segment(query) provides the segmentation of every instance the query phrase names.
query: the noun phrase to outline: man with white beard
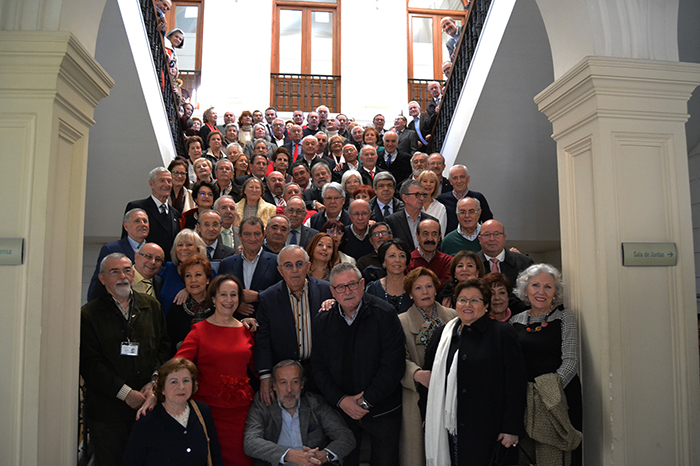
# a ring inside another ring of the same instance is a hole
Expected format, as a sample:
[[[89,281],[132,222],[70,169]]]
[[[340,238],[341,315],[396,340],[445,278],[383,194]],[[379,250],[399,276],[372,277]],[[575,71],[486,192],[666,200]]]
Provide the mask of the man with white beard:
[[[137,411],[152,392],[152,386],[157,369],[170,358],[170,345],[167,335],[164,316],[159,301],[148,295],[132,291],[134,269],[130,259],[121,253],[111,253],[101,261],[99,279],[108,291],[81,308],[80,373],[85,383],[85,419],[94,447],[96,466],[120,465]]]

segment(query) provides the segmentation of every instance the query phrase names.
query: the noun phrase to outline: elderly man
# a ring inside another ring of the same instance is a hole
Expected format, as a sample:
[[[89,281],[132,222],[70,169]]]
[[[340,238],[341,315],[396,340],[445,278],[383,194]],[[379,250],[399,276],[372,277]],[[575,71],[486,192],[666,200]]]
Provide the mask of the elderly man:
[[[292,164],[298,160],[300,160],[299,156],[304,153],[302,146],[303,131],[301,126],[295,124],[290,127],[288,132],[289,134],[289,140],[285,143],[284,147],[289,151],[290,155],[290,169]]]
[[[256,333],[255,360],[255,367],[261,377],[261,398],[268,406],[274,398],[269,378],[272,367],[281,360],[288,359],[299,360],[306,369],[310,369],[312,349],[312,322],[318,317],[323,301],[332,298],[329,282],[308,276],[310,266],[309,257],[305,250],[297,245],[284,246],[277,258],[277,268],[283,280],[268,289],[261,292],[259,298],[258,322],[260,327]]]
[[[307,212],[304,200],[297,196],[288,199],[284,214],[290,220],[290,230],[287,239],[287,244],[297,245],[306,248],[313,238],[320,231],[308,227],[302,224],[306,219]]]
[[[407,270],[408,271],[418,267],[424,267],[434,271],[443,286],[444,286],[450,278],[450,268],[452,260],[452,256],[441,252],[437,249],[441,238],[439,221],[427,219],[420,222],[416,233],[419,244],[417,248],[411,253],[410,260]]]
[[[147,294],[157,299],[159,299],[163,283],[163,279],[158,274],[161,270],[164,259],[164,252],[156,243],[147,243],[136,253],[134,265],[134,278],[132,288],[135,292]]]
[[[138,208],[146,212],[149,220],[149,231],[146,241],[158,244],[165,253],[165,260],[170,262],[170,252],[172,248],[174,238],[180,230],[179,220],[181,213],[176,209],[168,205],[168,200],[172,187],[172,178],[170,172],[164,167],[157,167],[149,172],[149,185],[151,189],[151,196],[145,199],[132,201],[127,204],[125,212]],[[122,238],[128,235],[123,229]]]
[[[271,124],[271,142],[275,148],[284,147],[289,138],[286,137],[286,127],[283,119],[278,118],[274,118]]]
[[[248,413],[244,441],[244,450],[247,455],[258,460],[255,464],[267,465],[286,464],[306,465],[327,463],[340,464],[355,446],[354,438],[338,413],[319,396],[308,392],[302,393],[305,384],[304,369],[297,360],[286,359],[276,364],[272,371],[272,386],[280,402],[267,406],[261,398],[260,394],[256,395]]]
[[[226,130],[228,125],[231,124],[236,124],[236,117],[234,113],[230,111],[226,111],[224,114],[224,121],[223,125],[218,125],[217,128],[222,134],[226,134]],[[234,141],[229,141],[232,142]]]
[[[481,247],[481,252],[478,253],[479,257],[483,260],[486,272],[499,272],[505,275],[510,281],[514,285],[519,274],[528,267],[534,263],[530,257],[505,248],[506,240],[505,229],[501,222],[494,220],[488,220],[481,225],[479,240]],[[511,309],[514,315],[516,310]]]
[[[119,252],[125,255],[133,262],[135,259],[135,254],[146,242],[149,232],[149,220],[146,212],[142,209],[137,208],[128,211],[124,216],[123,221],[123,228],[128,234],[119,240],[108,243],[103,246],[100,251],[93,276],[92,276],[88,290],[87,298],[89,302],[94,299],[104,292],[104,288],[98,278],[100,265],[103,259],[108,255],[115,252]]]
[[[239,234],[239,220],[234,199],[230,196],[221,196],[215,201],[213,208],[221,215],[221,235],[220,235],[222,244],[235,250],[237,250],[241,245]]]
[[[341,113],[337,115],[338,127],[338,135],[339,135],[347,140],[350,136],[347,130],[348,124],[349,126],[349,121],[347,116]]]
[[[341,263],[333,268],[330,275],[332,294],[336,301],[331,310],[318,314],[313,325],[313,343],[312,362],[314,369],[314,381],[328,402],[338,410],[355,436],[357,446],[345,461],[344,466],[358,466],[363,434],[368,433],[371,443],[370,465],[398,466],[398,448],[401,417],[401,381],[405,371],[405,341],[404,334],[395,309],[385,301],[364,292],[365,284],[360,272],[353,264]]]
[[[353,170],[360,171],[361,165],[358,159],[359,154],[358,150],[354,145],[350,143],[346,143],[343,147],[342,153],[345,161],[344,168],[346,170]]]
[[[394,197],[396,186],[396,182],[392,174],[388,172],[381,172],[376,175],[373,181],[373,186],[376,196],[368,202],[372,214],[371,219],[377,221],[382,221],[390,215],[403,209],[404,203],[400,200]]]
[[[365,145],[360,149],[359,159],[362,165],[360,172],[363,184],[370,186],[372,186],[374,177],[379,173],[385,170],[377,166],[378,156],[375,148],[369,145]]]
[[[479,218],[481,214],[481,208],[479,200],[471,197],[466,197],[457,202],[456,213],[459,223],[459,227],[446,235],[440,247],[441,252],[454,256],[460,251],[464,250],[476,252],[480,251],[481,247],[478,239],[481,226],[479,222]]]
[[[310,167],[315,158],[321,158],[317,156],[318,151],[318,138],[314,135],[307,135],[302,140],[303,159],[307,164]]]
[[[450,169],[449,176],[450,183],[452,186],[452,191],[444,192],[438,196],[437,201],[441,202],[446,208],[448,221],[446,231],[450,232],[456,229],[458,225],[457,212],[456,206],[458,201],[466,197],[471,197],[479,200],[481,209],[481,213],[479,219],[482,223],[493,218],[493,215],[486,199],[481,193],[469,190],[468,185],[470,179],[467,167],[463,165],[455,165]]]
[[[264,117],[263,113],[259,110],[254,110],[252,114],[253,116],[253,125],[260,123],[263,123],[264,119]]]
[[[343,208],[345,202],[346,194],[340,184],[335,182],[331,182],[324,185],[322,191],[323,204],[325,209],[314,214],[305,223],[306,226],[321,231],[322,226],[329,220],[337,220],[345,225],[349,225],[351,220],[348,214]]]
[[[380,141],[377,141],[377,144],[382,145],[380,142],[382,140],[383,136],[385,133],[385,129],[384,127],[386,122],[385,117],[381,114],[377,114],[373,119],[372,125],[378,132],[380,136]]]
[[[302,191],[304,192],[312,187],[310,171],[308,166],[304,160],[298,160],[291,164],[289,171],[291,175],[294,182],[298,184]]]
[[[339,134],[339,126],[338,119],[332,116],[328,118],[326,128],[324,132],[325,132],[328,138]]]
[[[437,114],[439,113],[439,108],[442,98],[440,82],[433,81],[428,84],[428,92],[430,95],[430,99],[427,105],[426,113],[433,119],[437,118]]]
[[[330,159],[326,159],[327,153],[327,149],[328,137],[324,131],[319,131],[314,135],[318,142],[318,146],[316,152],[317,157],[324,158],[324,160],[332,160]],[[331,165],[333,169],[335,165],[335,160]]]
[[[304,191],[303,196],[307,206],[307,209],[312,210],[320,211],[325,208],[322,198],[322,189],[332,179],[331,170],[328,164],[324,161],[320,161],[313,164],[310,171],[313,183],[312,187]]]
[[[320,130],[325,131],[327,126],[327,122],[329,117],[329,111],[328,107],[324,105],[319,105],[321,106],[317,107],[316,111],[319,117],[319,123],[318,125]]]
[[[369,227],[369,241],[373,248],[372,252],[359,258],[356,264],[359,270],[363,273],[363,277],[368,281],[368,277],[366,273],[368,267],[372,266],[377,271],[383,271],[382,264],[379,260],[378,255],[378,247],[394,237],[391,230],[387,223],[383,221],[379,221]],[[382,277],[371,275],[372,281]]]
[[[317,133],[319,129],[319,114],[316,112],[310,112],[307,116],[307,125],[303,129],[303,133],[304,137],[311,135],[313,135]]]
[[[286,216],[278,214],[269,219],[265,231],[265,239],[263,245],[263,249],[268,252],[275,254],[278,254],[286,244],[290,229],[290,221]]]
[[[385,218],[391,229],[395,238],[403,239],[410,247],[412,244],[415,249],[419,246],[417,234],[416,233],[418,224],[422,221],[429,219],[437,221],[437,219],[422,211],[423,201],[427,195],[424,191],[423,185],[419,181],[411,180],[407,180],[401,187],[401,196],[404,203],[404,209],[394,213]]]
[[[293,121],[295,125],[302,126],[304,121],[304,112],[300,109],[298,109],[293,111],[292,117],[292,121]]]
[[[165,328],[165,320],[159,301],[149,295],[133,292],[131,287],[134,277],[134,270],[128,257],[120,253],[112,253],[105,257],[100,264],[99,279],[108,292],[81,307],[80,353],[80,373],[85,383],[85,396],[84,415],[95,454],[95,464],[99,466],[121,465],[127,442],[138,410],[152,390],[152,382],[155,372],[170,356],[170,346]]]
[[[240,236],[243,248],[242,252],[222,260],[219,269],[219,274],[232,274],[239,278],[244,283],[243,301],[235,317],[239,318],[254,316],[258,303],[258,290],[264,290],[276,283],[281,279],[275,265],[276,255],[263,250],[264,230],[265,226],[259,217],[248,217],[240,222]]]
[[[378,164],[381,168],[385,169],[392,173],[397,183],[401,183],[410,176],[412,172],[411,167],[411,154],[399,151],[398,146],[399,137],[397,133],[393,131],[387,131],[384,136],[384,153],[383,157],[379,159]]]
[[[232,162],[228,158],[223,158],[216,163],[215,173],[216,177],[216,182],[219,188],[219,196],[224,195],[232,195],[239,196],[240,194],[238,185],[234,185],[233,182],[234,171]]]
[[[437,153],[433,153],[428,157],[428,161],[427,168],[435,173],[439,180],[439,184],[438,195],[445,193],[452,190],[453,188],[449,180],[445,178],[443,174],[445,167],[445,159],[441,154]]]
[[[450,17],[445,17],[441,19],[440,25],[443,32],[450,36],[446,44],[446,46],[450,55],[450,60],[454,62],[454,56],[462,31],[462,27],[457,27],[455,21]]]
[[[351,220],[351,224],[346,226],[344,234],[345,240],[341,250],[346,254],[356,259],[356,260],[363,256],[372,252],[373,250],[369,235],[369,224],[371,213],[369,204],[365,200],[358,199],[351,201],[348,211]]]
[[[205,243],[207,252],[207,256],[210,261],[220,261],[236,253],[234,248],[226,246],[221,240],[222,221],[221,214],[216,210],[204,210],[198,217],[197,231],[199,235]]]
[[[273,107],[268,107],[265,111],[264,115],[265,121],[264,126],[265,124],[266,131],[268,136],[273,137],[272,125],[273,121],[277,118],[277,110]]]
[[[416,180],[421,173],[427,169],[428,163],[428,155],[422,152],[418,151],[412,156],[410,160],[411,164],[411,176],[398,185],[400,190],[402,184],[409,180]]]
[[[284,206],[285,202],[283,197],[285,182],[285,176],[281,173],[277,171],[273,171],[267,176],[266,183],[267,188],[263,196],[263,200],[275,206]]]
[[[427,113],[421,113],[421,108],[419,103],[415,101],[411,101],[408,105],[409,116],[411,116],[412,120],[407,126],[407,128],[416,132],[418,137],[418,144],[419,148],[426,148],[429,144],[429,137],[432,130],[434,119]]]
[[[419,148],[418,136],[416,132],[407,128],[407,124],[408,122],[405,116],[400,115],[395,118],[394,131],[399,135],[398,147],[399,151],[411,154],[415,153]]]

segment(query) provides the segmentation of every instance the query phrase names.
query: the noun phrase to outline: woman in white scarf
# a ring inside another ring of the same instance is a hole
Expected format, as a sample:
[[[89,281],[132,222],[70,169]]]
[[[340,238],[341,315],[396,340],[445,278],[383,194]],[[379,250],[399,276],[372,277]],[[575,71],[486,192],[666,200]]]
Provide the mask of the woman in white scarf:
[[[508,449],[516,446],[519,438],[524,434],[523,419],[525,406],[526,376],[523,357],[513,329],[509,324],[490,319],[487,314],[490,304],[490,288],[479,279],[470,279],[459,283],[455,289],[454,299],[458,316],[435,332],[426,350],[425,369],[432,369],[427,402],[425,438],[427,466],[456,466],[487,465],[499,444]]]

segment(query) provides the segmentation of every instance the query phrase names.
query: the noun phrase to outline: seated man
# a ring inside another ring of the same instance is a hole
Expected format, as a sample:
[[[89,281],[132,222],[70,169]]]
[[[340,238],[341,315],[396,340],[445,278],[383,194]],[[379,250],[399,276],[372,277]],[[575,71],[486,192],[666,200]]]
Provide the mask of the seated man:
[[[302,393],[304,382],[304,372],[300,363],[292,360],[283,360],[274,366],[272,373],[272,385],[279,401],[267,406],[257,393],[248,413],[245,430],[244,445],[245,453],[256,460],[255,465],[274,465],[283,463],[300,465],[330,463],[339,465],[356,446],[354,437],[337,412],[318,395],[311,393]]]

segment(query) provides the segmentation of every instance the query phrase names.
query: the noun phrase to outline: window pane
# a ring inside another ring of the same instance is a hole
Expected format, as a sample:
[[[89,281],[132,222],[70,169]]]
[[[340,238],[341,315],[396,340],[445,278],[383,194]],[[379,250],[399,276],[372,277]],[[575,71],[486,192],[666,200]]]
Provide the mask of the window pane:
[[[444,32],[441,33],[442,39],[442,62],[451,61],[448,50],[446,45],[450,37],[449,35]],[[462,20],[454,19],[455,24],[459,29],[462,25]],[[438,26],[439,28],[439,23]]]
[[[196,52],[197,28],[198,16],[199,10],[197,6],[177,6],[175,13],[175,28],[179,28],[183,30],[184,34],[184,43],[182,48],[176,51],[178,59],[178,68],[181,70],[195,70],[196,64],[195,56]]]
[[[432,18],[418,17],[412,17],[413,52],[413,78],[418,79],[433,79],[434,70],[433,65],[433,45]]]
[[[280,10],[280,35],[279,48],[280,52],[279,65],[279,69],[280,73],[286,73],[301,74],[301,68],[302,30],[302,12],[298,10]]]
[[[465,9],[464,5],[462,0],[409,0],[408,5],[409,8],[438,9],[447,10],[460,10]]]
[[[333,75],[333,13],[325,11],[312,11],[311,40],[311,74],[329,75]]]

